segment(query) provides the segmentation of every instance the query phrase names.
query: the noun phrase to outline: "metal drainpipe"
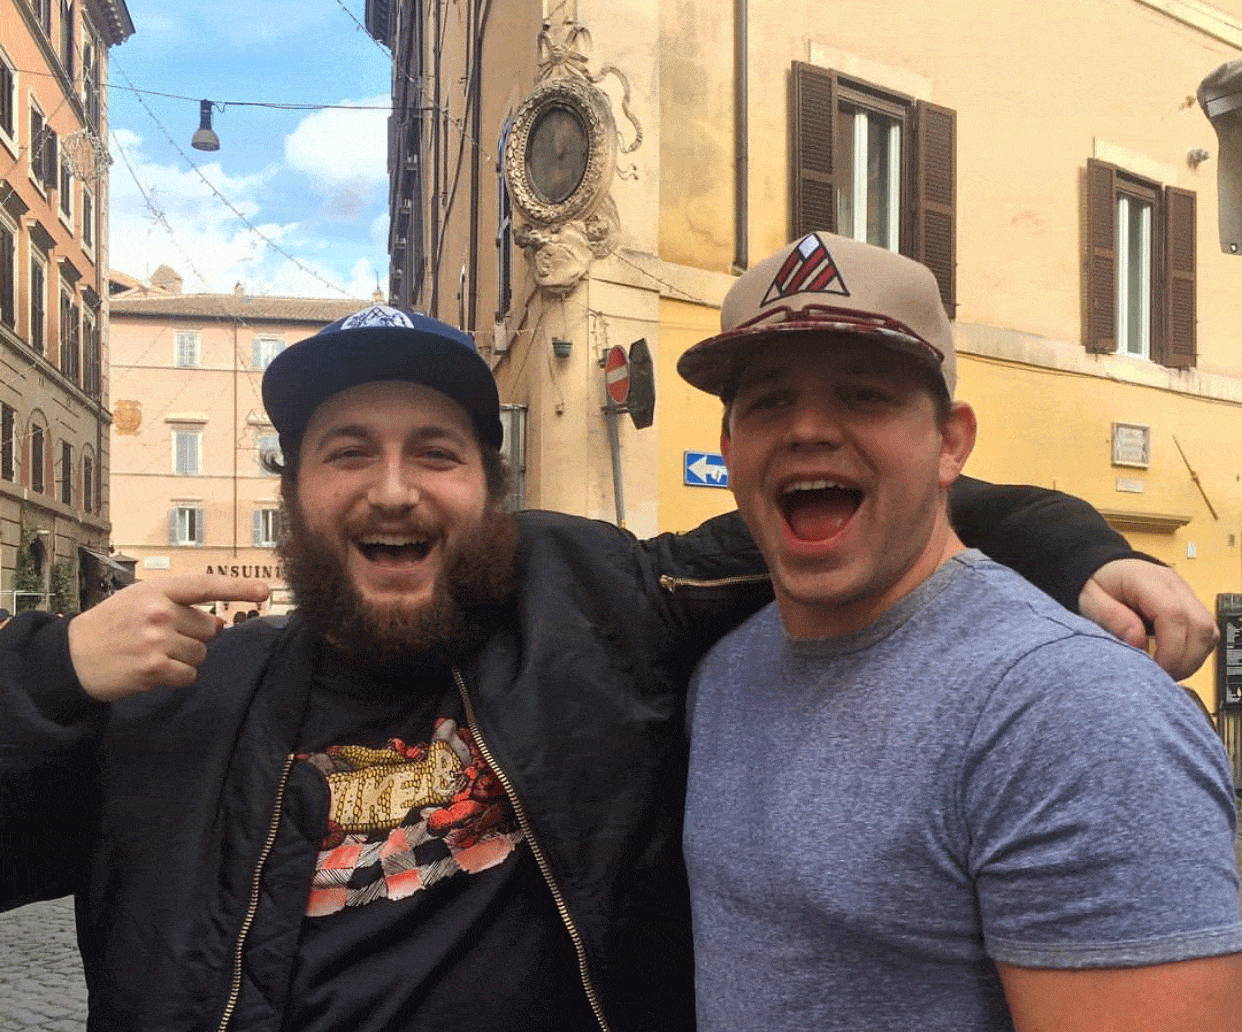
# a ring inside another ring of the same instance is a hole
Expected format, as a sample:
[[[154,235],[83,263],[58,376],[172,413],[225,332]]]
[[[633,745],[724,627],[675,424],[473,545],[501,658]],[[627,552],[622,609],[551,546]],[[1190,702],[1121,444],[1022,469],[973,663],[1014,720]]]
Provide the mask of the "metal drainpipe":
[[[440,49],[442,10],[441,0],[435,0],[433,51],[433,76],[434,82],[432,122],[432,144],[433,184],[430,211],[432,216],[430,239],[431,282],[430,313],[433,318],[439,318],[439,274],[438,247],[440,234],[441,198],[440,154],[442,145],[441,134],[441,54]]]
[[[473,152],[473,159],[471,167],[471,183],[469,277],[468,326],[462,329],[477,330],[477,281],[479,250],[478,243],[479,208],[479,164],[481,156],[481,148],[476,147]],[[476,0],[476,32],[473,61],[472,134],[476,142],[480,140],[481,131],[482,58],[484,38],[491,5],[490,0]]]
[[[748,159],[748,0],[734,0],[734,65],[735,87],[734,91],[735,121],[735,253],[733,261],[733,272],[740,273],[748,267]]]

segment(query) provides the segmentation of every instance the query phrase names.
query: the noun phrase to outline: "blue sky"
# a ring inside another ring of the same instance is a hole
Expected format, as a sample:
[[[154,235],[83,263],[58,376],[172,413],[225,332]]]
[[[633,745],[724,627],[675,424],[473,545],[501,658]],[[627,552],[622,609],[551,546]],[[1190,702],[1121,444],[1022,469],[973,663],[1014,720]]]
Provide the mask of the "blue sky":
[[[198,124],[198,102],[143,96],[115,87],[108,98],[113,162],[110,179],[111,267],[144,279],[162,263],[182,273],[186,292],[230,292],[238,281],[252,294],[369,298],[377,283],[387,291],[387,238],[386,110],[292,111],[234,105],[213,114],[222,149],[212,154],[190,149],[189,141]],[[110,84],[213,100],[387,107],[391,64],[387,55],[349,16],[364,21],[363,0],[221,0],[171,4],[145,0],[126,0],[137,32],[111,54]],[[265,235],[297,261],[285,257],[248,228],[203,181],[199,172]]]

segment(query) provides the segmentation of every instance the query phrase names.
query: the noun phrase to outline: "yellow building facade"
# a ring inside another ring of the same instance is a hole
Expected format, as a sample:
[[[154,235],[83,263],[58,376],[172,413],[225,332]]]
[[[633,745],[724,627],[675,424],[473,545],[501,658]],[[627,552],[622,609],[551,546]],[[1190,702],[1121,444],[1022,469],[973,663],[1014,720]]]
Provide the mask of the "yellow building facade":
[[[181,294],[181,280],[173,270],[161,266],[148,286],[118,274],[113,276],[111,377],[114,417],[112,431],[112,505],[114,546],[134,563],[137,580],[156,580],[177,573],[217,573],[262,579],[272,585],[272,597],[262,612],[286,612],[290,602],[282,568],[274,551],[279,525],[279,478],[264,469],[259,460],[267,452],[279,453],[277,435],[263,407],[260,390],[263,371],[279,351],[366,304],[361,301],[247,296],[239,286],[232,294]],[[228,620],[231,604],[220,601],[216,612]]]
[[[986,479],[1051,486],[1087,498],[1141,549],[1177,568],[1211,609],[1218,595],[1242,593],[1242,461],[1231,437],[1242,425],[1242,258],[1219,252],[1214,132],[1193,98],[1202,77],[1242,53],[1242,3],[1192,0],[948,0],[940,4],[734,0],[587,0],[467,6],[426,0],[371,0],[367,27],[394,51],[395,117],[391,137],[393,298],[470,329],[495,368],[505,402],[526,407],[526,503],[618,519],[601,362],[608,348],[644,339],[654,357],[657,405],[650,429],[618,421],[624,522],[639,534],[684,529],[732,505],[727,490],[687,484],[688,453],[718,452],[719,405],[676,377],[678,355],[718,327],[718,304],[739,270],[814,227],[867,238],[924,260],[937,272],[959,350],[959,395],[978,409],[981,438],[967,472]],[[1216,708],[1215,670],[1210,662],[1189,683]]]

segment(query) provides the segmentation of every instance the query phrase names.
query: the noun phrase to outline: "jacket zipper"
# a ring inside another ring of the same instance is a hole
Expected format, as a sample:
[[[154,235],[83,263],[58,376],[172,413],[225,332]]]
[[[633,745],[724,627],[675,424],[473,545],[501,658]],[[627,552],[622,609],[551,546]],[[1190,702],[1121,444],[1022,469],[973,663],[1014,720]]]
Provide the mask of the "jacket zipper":
[[[468,724],[472,731],[480,752],[503,787],[512,806],[519,825],[536,861],[542,876],[552,895],[555,906],[570,937],[577,956],[580,979],[591,1008],[602,1032],[610,1032],[610,1027],[604,1015],[598,992],[591,980],[588,960],[581,935],[570,913],[562,891],[556,882],[546,857],[534,834],[532,826],[510,779],[497,763],[484,738],[476,717],[476,713],[464,679],[458,668],[453,667],[453,676],[465,709]]]
[[[282,815],[284,798],[289,775],[296,757],[290,754],[285,759],[266,838],[259,855],[252,877],[248,906],[235,943],[229,996],[216,1032],[226,1032],[229,1026],[239,1000],[242,983],[242,967],[245,943],[255,919],[261,896],[261,881],[264,868],[274,846]]]
[[[743,575],[714,579],[704,579],[677,577],[667,574],[661,574],[659,578],[660,587],[671,594],[682,587],[697,588],[712,588],[764,582],[770,580],[770,574],[766,573]]]

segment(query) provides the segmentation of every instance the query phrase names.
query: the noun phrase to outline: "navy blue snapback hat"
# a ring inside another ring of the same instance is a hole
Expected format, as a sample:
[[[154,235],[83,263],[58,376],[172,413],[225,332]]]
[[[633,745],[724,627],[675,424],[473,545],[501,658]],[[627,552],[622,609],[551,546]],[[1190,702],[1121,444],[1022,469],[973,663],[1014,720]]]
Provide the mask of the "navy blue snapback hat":
[[[469,413],[483,443],[499,448],[503,439],[497,388],[489,366],[477,352],[472,336],[431,317],[382,305],[374,305],[329,324],[313,336],[300,341],[280,353],[269,365],[262,380],[263,403],[278,433],[284,455],[296,455],[307,423],[315,409],[330,397],[350,387],[375,381],[404,380],[426,385],[453,399]]]

